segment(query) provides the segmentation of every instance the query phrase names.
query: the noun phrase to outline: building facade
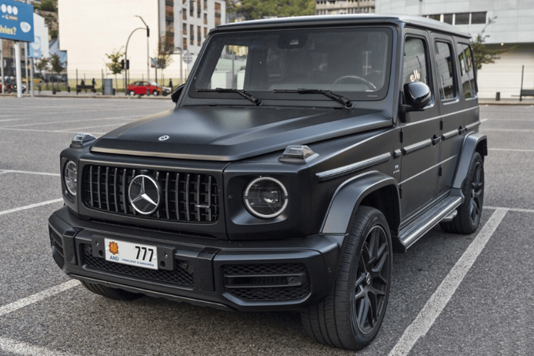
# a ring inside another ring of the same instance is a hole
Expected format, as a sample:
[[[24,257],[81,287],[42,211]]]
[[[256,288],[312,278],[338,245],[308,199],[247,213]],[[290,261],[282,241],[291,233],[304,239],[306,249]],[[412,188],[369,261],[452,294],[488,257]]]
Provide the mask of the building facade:
[[[345,14],[368,13],[375,13],[375,0],[316,0],[316,8],[315,15],[334,15]]]
[[[185,78],[192,64],[183,63],[181,52],[193,54],[194,61],[210,29],[225,22],[226,7],[224,0],[58,0],[59,32],[61,50],[67,51],[68,59],[67,72],[70,80],[110,78],[119,82],[119,89],[125,84],[122,74],[117,76],[112,75],[106,64],[110,62],[107,55],[118,51],[127,53],[129,64],[129,81],[140,80],[155,80],[156,75],[151,59],[158,56],[158,50],[163,42],[171,54],[171,61],[165,69],[157,71],[158,83],[167,85],[171,77],[174,85],[179,84],[180,77]],[[148,38],[145,24],[151,29]]]
[[[494,98],[499,91],[501,98],[518,98],[523,76],[523,88],[534,89],[534,0],[449,0],[445,2],[441,0],[376,0],[376,13],[420,15],[460,27],[471,34],[473,39],[484,31],[485,44],[494,49],[513,49],[499,55],[500,59],[496,60],[494,64],[484,64],[478,72],[479,97],[486,98]]]

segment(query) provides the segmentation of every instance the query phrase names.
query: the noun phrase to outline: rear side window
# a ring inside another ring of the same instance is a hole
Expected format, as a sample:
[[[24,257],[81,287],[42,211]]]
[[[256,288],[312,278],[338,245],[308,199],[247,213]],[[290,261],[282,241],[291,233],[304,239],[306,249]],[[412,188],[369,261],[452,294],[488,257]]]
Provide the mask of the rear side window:
[[[437,82],[441,100],[448,100],[456,98],[456,93],[454,75],[454,70],[451,44],[444,42],[435,42],[435,58],[437,69]]]
[[[422,39],[416,38],[407,38],[405,42],[404,53],[403,78],[403,83],[418,82],[422,82],[430,86],[429,83],[427,69],[428,68],[425,47],[425,43]]]
[[[475,77],[474,73],[472,52],[469,45],[461,43],[457,45],[458,52],[458,56],[460,68],[460,78],[461,84],[465,98],[473,98],[476,96],[476,92]]]

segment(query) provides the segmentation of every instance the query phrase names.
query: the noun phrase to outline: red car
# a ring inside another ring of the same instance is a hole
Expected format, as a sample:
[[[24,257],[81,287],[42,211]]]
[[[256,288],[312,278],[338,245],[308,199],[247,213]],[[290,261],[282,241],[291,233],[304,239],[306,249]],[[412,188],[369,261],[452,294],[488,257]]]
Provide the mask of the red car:
[[[158,85],[158,84],[154,82],[144,81],[137,81],[127,86],[127,91],[129,95],[146,95],[149,89],[148,93],[157,96],[162,94],[162,87]]]

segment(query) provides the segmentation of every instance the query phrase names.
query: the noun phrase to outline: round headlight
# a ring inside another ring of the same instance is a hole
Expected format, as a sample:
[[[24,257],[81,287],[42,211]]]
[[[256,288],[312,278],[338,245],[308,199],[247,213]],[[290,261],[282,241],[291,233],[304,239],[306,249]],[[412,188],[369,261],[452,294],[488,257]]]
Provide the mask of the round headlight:
[[[288,204],[288,194],[284,185],[276,179],[268,177],[260,177],[249,183],[244,193],[244,200],[247,210],[252,214],[260,218],[267,219],[276,217],[282,213]]]
[[[64,179],[65,185],[68,191],[72,196],[76,196],[77,190],[77,168],[76,164],[72,161],[68,161],[64,169]]]

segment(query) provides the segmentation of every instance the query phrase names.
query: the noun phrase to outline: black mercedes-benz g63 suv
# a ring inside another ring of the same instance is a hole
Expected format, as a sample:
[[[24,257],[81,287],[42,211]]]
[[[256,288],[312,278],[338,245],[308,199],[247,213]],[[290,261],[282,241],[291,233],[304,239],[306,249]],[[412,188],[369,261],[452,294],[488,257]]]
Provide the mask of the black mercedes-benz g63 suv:
[[[89,134],[76,135],[70,147],[61,153],[62,189],[65,205],[49,218],[49,232],[53,258],[66,274],[81,281],[88,290],[110,298],[127,299],[142,295],[161,297],[222,309],[247,311],[298,310],[307,333],[318,342],[346,349],[359,349],[372,342],[383,320],[390,292],[393,250],[403,252],[437,224],[449,232],[473,233],[479,224],[483,203],[484,181],[483,161],[487,151],[486,137],[479,132],[476,73],[469,35],[452,26],[420,17],[374,15],[303,17],[223,24],[210,32],[187,82],[172,93],[175,109],[134,121],[97,139]]]

